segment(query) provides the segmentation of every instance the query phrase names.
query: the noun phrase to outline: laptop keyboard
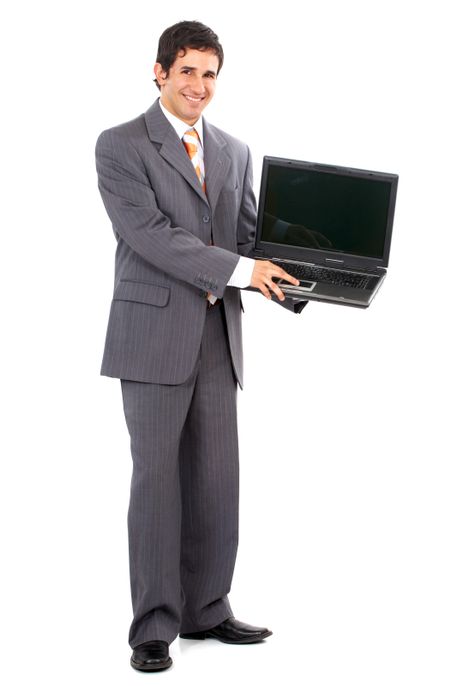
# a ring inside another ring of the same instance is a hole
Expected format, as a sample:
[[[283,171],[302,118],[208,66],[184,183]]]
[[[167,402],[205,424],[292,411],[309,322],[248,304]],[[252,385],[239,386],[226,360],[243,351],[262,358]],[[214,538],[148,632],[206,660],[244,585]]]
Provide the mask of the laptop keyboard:
[[[342,286],[364,289],[372,289],[378,279],[376,276],[366,275],[320,267],[302,264],[295,264],[288,262],[282,262],[277,260],[276,264],[282,268],[287,272],[301,281],[302,279],[329,283]]]

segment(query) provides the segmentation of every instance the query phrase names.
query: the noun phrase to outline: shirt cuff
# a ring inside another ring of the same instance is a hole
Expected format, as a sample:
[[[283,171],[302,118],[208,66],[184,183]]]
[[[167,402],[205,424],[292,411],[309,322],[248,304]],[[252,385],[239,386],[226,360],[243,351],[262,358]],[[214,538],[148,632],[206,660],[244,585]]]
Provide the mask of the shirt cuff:
[[[244,256],[240,256],[239,260],[227,284],[228,286],[232,286],[240,288],[245,288],[251,285],[251,279],[256,260]]]

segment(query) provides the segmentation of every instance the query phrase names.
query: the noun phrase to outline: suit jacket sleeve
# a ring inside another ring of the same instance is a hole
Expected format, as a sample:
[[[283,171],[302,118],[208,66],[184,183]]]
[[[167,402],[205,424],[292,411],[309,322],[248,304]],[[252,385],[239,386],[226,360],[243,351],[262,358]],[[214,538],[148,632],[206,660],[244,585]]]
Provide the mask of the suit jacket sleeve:
[[[238,248],[239,254],[249,257],[254,257],[254,249],[256,234],[257,208],[256,198],[253,189],[253,170],[251,154],[248,148],[248,161],[244,181],[243,191],[237,230]],[[278,304],[292,312],[300,313],[309,301],[303,300],[299,300],[286,296],[284,301],[280,301],[277,296],[272,295],[272,301]]]
[[[99,190],[114,230],[133,250],[150,263],[172,276],[204,290],[209,290],[217,297],[222,297],[229,279],[239,259],[237,254],[219,247],[206,245],[190,231],[179,226],[172,226],[170,220],[158,208],[157,201],[139,154],[129,140],[110,129],[101,133],[96,144],[96,162]]]

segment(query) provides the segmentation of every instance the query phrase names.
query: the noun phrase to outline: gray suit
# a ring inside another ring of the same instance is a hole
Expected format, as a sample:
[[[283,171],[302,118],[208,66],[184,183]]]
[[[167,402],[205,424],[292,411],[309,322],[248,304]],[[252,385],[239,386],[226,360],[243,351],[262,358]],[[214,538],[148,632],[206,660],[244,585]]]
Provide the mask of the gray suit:
[[[178,633],[210,628],[233,614],[227,599],[234,567],[238,537],[238,451],[236,405],[237,382],[243,388],[243,369],[240,290],[226,285],[241,255],[252,255],[257,207],[252,187],[252,168],[249,147],[204,120],[204,155],[207,191],[205,195],[186,150],[156,101],[138,118],[100,133],[96,153],[99,188],[117,240],[114,292],[108,325],[101,374],[121,379],[125,415],[130,435],[133,466],[129,513],[130,576],[134,616],[129,635],[130,646],[154,639],[172,641]],[[208,309],[205,297],[208,290],[218,297],[220,304]],[[283,305],[297,312],[302,307],[287,299]]]

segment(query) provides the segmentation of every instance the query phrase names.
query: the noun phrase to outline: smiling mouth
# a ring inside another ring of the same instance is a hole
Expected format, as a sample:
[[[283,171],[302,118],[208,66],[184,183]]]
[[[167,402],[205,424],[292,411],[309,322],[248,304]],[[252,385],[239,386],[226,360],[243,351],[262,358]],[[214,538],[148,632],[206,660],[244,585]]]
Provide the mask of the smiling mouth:
[[[190,102],[197,103],[201,102],[204,98],[203,97],[199,97],[197,98],[183,94],[186,99]]]

